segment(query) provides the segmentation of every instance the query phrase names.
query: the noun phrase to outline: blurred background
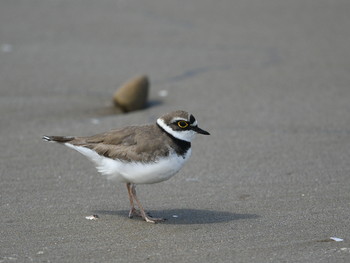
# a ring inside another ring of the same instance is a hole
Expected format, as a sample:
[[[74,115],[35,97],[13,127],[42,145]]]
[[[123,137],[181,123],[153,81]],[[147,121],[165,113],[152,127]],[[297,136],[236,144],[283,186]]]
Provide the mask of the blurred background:
[[[350,92],[350,2],[346,0],[217,0],[138,1],[112,0],[2,0],[0,4],[0,162],[1,233],[0,262],[28,262],[145,261],[230,262],[234,259],[241,262],[324,262],[349,259],[349,224]],[[154,122],[160,115],[175,109],[188,110],[196,117],[201,127],[212,134],[207,138],[199,137],[194,141],[192,159],[177,176],[163,184],[139,187],[140,197],[155,215],[170,217],[168,222],[154,227],[126,217],[128,205],[125,187],[112,185],[97,174],[92,164],[77,154],[56,145],[41,142],[41,135],[90,135],[127,125]],[[111,113],[113,92],[128,79],[145,73],[150,79],[149,105],[146,109],[125,114]],[[85,216],[98,213],[102,219],[97,222],[86,221]],[[332,235],[343,238],[343,242],[327,242]]]

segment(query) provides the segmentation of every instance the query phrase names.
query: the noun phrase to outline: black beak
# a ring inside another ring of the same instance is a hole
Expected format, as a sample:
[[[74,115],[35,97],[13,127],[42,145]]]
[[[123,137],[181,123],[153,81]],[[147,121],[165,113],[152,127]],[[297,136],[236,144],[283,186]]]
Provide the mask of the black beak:
[[[193,127],[192,126],[192,130],[193,130],[198,133],[201,134],[206,135],[210,135],[210,133],[202,129],[197,126]]]

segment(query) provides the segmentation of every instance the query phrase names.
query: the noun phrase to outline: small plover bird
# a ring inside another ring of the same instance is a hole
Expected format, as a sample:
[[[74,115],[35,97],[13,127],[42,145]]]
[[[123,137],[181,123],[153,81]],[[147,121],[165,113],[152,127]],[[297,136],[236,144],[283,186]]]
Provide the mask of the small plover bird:
[[[136,195],[136,184],[151,184],[161,182],[167,180],[177,173],[183,166],[189,158],[191,154],[191,142],[197,134],[210,135],[207,131],[200,129],[194,116],[184,111],[176,111],[164,115],[157,119],[156,123],[147,125],[137,126],[131,126],[87,137],[59,136],[43,136],[43,140],[63,144],[79,152],[87,157],[94,162],[98,171],[109,179],[120,182],[126,183],[130,204],[129,219],[135,215],[141,217],[148,222],[154,223],[165,220],[162,218],[154,218],[147,215]],[[134,200],[139,208],[139,211],[135,208]]]

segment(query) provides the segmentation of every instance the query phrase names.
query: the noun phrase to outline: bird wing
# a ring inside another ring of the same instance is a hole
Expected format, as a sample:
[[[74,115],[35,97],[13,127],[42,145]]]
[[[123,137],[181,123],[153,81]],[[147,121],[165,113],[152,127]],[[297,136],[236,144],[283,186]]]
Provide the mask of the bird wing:
[[[146,126],[142,126],[142,130],[139,126],[130,126],[119,130],[115,130],[87,137],[76,137],[67,143],[77,146],[82,146],[93,150],[102,156],[129,162],[134,161],[143,162],[156,161],[156,156],[166,156],[170,153],[168,147],[164,146],[162,142],[161,136],[156,135],[155,132],[156,127],[150,125]]]

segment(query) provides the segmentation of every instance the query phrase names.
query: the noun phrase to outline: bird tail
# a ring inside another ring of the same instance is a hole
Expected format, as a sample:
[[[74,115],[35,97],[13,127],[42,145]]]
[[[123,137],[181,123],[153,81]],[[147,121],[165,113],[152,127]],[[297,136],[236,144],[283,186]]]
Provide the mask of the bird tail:
[[[64,143],[74,140],[74,137],[68,136],[44,136],[41,138],[45,141],[51,142]]]

